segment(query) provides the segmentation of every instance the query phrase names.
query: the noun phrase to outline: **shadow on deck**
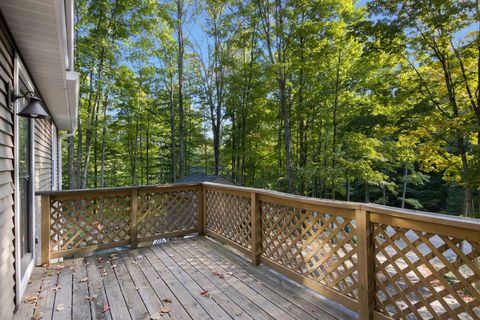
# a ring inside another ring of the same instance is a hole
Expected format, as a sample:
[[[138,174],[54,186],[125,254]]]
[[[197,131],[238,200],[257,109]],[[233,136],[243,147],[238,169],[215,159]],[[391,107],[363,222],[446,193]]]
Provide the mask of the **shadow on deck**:
[[[181,319],[337,319],[352,319],[358,317],[355,313],[307,288],[296,283],[262,265],[257,267],[251,265],[245,256],[205,237],[196,237],[185,239],[177,239],[163,244],[123,251],[111,254],[93,255],[85,258],[67,259],[61,263],[35,268],[23,302],[14,319]]]

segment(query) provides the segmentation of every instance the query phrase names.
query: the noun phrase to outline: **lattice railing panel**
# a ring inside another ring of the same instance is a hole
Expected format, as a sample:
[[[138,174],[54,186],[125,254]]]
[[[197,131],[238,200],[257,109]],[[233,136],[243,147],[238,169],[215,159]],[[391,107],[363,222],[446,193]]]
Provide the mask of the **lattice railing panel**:
[[[207,209],[206,220],[206,228],[240,245],[245,248],[250,249],[251,247],[251,205],[250,198],[245,197],[235,194],[231,194],[210,190],[206,190],[206,205]]]
[[[328,212],[314,211],[286,206],[262,201],[261,205],[262,231],[262,256],[281,265],[286,268],[354,299],[358,297],[358,277],[355,232],[355,225],[352,220],[344,217],[329,214]]]
[[[198,219],[199,190],[182,190],[180,191],[171,191],[165,192],[151,191],[143,191],[138,193],[137,231],[139,240],[142,238],[155,236],[173,232],[192,229],[197,227]]]
[[[122,241],[129,240],[130,236],[130,196],[127,195],[123,196],[107,196],[91,198],[69,199],[65,200],[57,199],[51,199],[50,234],[51,248],[53,252],[58,251],[63,251],[91,246],[103,245]]]
[[[397,319],[480,319],[480,242],[470,241],[382,224],[374,224],[375,267],[376,285],[376,309],[381,312]]]

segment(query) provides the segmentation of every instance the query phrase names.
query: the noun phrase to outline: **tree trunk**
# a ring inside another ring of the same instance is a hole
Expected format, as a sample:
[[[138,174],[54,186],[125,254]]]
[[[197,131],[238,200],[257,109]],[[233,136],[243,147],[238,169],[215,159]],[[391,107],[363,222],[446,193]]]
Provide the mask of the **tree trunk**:
[[[403,185],[401,201],[401,208],[405,208],[405,203],[407,187],[408,169],[406,165],[405,164],[403,179]]]
[[[100,186],[101,188],[105,187],[105,169],[106,149],[106,128],[107,120],[106,120],[108,104],[105,104],[103,110],[103,116],[102,133],[101,154],[101,163],[100,182]]]
[[[79,114],[78,119],[78,123],[77,127],[78,137],[77,149],[76,166],[76,188],[80,190],[82,186],[81,183],[82,160],[83,143],[83,139],[82,124],[81,117]]]
[[[177,63],[178,71],[178,96],[179,118],[179,174],[180,178],[183,178],[185,174],[185,125],[183,99],[183,68],[184,50],[183,27],[183,7],[184,3],[183,0],[177,0],[177,19],[178,47],[178,59]]]
[[[174,94],[173,75],[170,75],[170,88],[169,93],[170,115],[170,129],[171,151],[171,162],[172,178],[172,182],[175,183],[176,181],[176,169],[177,165],[176,160],[176,150],[175,127],[175,111],[174,98]]]
[[[74,138],[75,137],[71,136],[67,138],[68,148],[68,159],[67,168],[69,183],[69,190],[71,190],[75,189],[75,182],[74,161]],[[60,183],[62,183],[61,180]]]

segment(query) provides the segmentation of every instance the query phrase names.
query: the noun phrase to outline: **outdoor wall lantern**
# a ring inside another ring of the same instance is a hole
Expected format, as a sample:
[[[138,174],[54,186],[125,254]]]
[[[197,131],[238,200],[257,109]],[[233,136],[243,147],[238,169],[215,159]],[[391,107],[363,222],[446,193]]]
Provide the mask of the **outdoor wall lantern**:
[[[27,98],[28,102],[27,105],[16,115],[29,118],[39,119],[46,118],[50,118],[50,116],[43,106],[41,100],[37,97],[36,97],[35,93],[31,91],[27,91],[24,95],[17,95],[11,90],[11,100],[13,104],[17,99],[24,98],[28,95],[31,96]]]

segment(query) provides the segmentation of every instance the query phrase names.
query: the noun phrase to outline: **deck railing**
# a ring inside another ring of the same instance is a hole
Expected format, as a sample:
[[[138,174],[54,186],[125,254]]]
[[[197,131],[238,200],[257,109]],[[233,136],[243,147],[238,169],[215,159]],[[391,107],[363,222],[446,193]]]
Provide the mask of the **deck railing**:
[[[51,258],[125,245],[136,246],[140,243],[162,238],[185,235],[196,232],[210,236],[250,256],[253,264],[262,263],[294,280],[359,313],[359,319],[388,319],[392,318],[415,319],[480,319],[480,222],[475,220],[373,205],[315,199],[264,190],[207,183],[195,184],[42,193],[42,239],[51,239],[42,243],[42,257],[46,263]]]

